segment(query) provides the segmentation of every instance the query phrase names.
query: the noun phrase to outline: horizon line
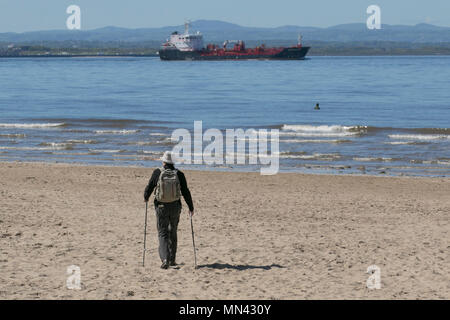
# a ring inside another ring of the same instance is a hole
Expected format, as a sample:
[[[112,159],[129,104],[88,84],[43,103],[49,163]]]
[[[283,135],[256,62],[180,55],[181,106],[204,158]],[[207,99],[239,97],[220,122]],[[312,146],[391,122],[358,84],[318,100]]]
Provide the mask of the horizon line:
[[[23,31],[19,32],[15,31],[0,31],[0,34],[11,33],[16,34],[20,34],[36,32],[68,31],[82,32],[85,31],[93,31],[101,29],[110,28],[125,29],[129,30],[150,29],[174,28],[179,27],[184,25],[182,24],[178,25],[169,25],[153,27],[128,27],[112,25],[108,25],[104,26],[86,29],[74,30],[69,30],[64,28],[58,29],[44,29]],[[344,23],[322,27],[315,26],[299,25],[294,25],[290,24],[271,27],[253,26],[247,26],[236,23],[226,21],[222,20],[210,19],[212,20],[204,19],[199,19],[191,22],[195,28],[195,22],[203,21],[212,22],[219,22],[237,26],[244,28],[278,29],[276,28],[291,27],[308,28],[323,29],[321,30],[332,28],[339,26],[348,25],[354,25],[358,24],[365,25],[365,22],[352,22]],[[445,26],[424,22],[420,22],[415,24],[397,24],[383,23],[380,25],[389,26],[395,26],[414,27],[420,25],[426,25],[441,28],[450,28],[450,26]]]

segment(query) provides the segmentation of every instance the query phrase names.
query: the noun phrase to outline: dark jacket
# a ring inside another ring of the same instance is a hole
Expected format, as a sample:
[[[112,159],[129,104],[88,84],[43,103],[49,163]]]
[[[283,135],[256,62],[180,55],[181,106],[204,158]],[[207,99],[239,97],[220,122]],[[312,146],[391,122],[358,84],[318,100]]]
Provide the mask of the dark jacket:
[[[191,194],[188,188],[186,179],[183,172],[178,170],[177,173],[180,184],[181,193],[185,200],[188,206],[190,211],[194,210]],[[157,185],[161,172],[162,171],[158,168],[154,170],[152,175],[146,188],[145,187],[144,198],[147,202]],[[173,165],[166,164],[163,168],[175,169]],[[158,205],[158,201],[155,199],[154,201],[155,205]],[[181,206],[181,202],[179,199],[180,204]]]

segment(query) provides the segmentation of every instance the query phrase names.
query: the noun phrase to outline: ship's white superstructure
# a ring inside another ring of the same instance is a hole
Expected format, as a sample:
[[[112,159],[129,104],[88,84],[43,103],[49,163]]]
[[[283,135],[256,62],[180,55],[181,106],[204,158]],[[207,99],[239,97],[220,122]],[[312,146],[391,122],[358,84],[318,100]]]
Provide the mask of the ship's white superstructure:
[[[203,35],[199,32],[193,34],[189,33],[189,29],[190,23],[186,21],[185,26],[185,30],[184,34],[179,34],[176,32],[173,33],[168,40],[163,46],[168,47],[174,47],[181,51],[201,51],[204,47],[203,39]]]

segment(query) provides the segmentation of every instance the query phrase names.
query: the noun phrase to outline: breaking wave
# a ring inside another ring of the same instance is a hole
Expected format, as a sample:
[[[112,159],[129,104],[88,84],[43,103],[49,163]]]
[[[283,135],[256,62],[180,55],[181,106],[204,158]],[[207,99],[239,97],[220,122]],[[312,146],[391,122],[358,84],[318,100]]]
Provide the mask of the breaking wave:
[[[0,137],[7,138],[24,138],[27,136],[24,134],[0,134]]]
[[[126,152],[126,150],[118,149],[89,149],[89,152],[104,153],[121,153]]]
[[[365,162],[391,162],[395,160],[396,159],[384,157],[354,157],[353,159],[354,161]]]
[[[137,153],[151,154],[158,155],[163,155],[163,152],[159,151],[143,150]]]
[[[0,127],[3,128],[13,128],[32,129],[59,127],[62,127],[66,125],[66,123],[0,123]]]
[[[161,133],[160,133],[154,132],[156,133],[151,133],[148,135],[153,136],[167,136],[167,134]]]
[[[52,150],[71,150],[73,149],[73,145],[70,143],[65,143],[47,142],[43,142],[45,143],[40,143],[39,146],[46,147],[47,147]]]
[[[294,159],[311,160],[328,161],[332,161],[337,160],[341,158],[341,155],[337,154],[326,154],[318,153],[310,154],[306,154],[303,152],[281,152],[280,155],[281,158]]]
[[[450,141],[450,135],[436,134],[392,134],[387,136],[392,139],[407,140],[438,140],[449,139]]]
[[[385,144],[396,145],[423,145],[428,144],[431,142],[421,141],[393,141],[389,142],[384,142]]]
[[[73,139],[75,140],[67,140],[66,143],[75,144],[96,144],[99,142],[95,140],[86,139],[88,140],[84,140],[78,139],[80,140]]]
[[[0,150],[8,150],[27,151],[39,151],[58,150],[71,150],[71,149],[64,146],[51,146],[31,147],[10,147],[0,146]]]
[[[159,145],[164,146],[170,146],[176,144],[177,141],[173,140],[170,138],[165,138],[161,140],[147,141],[131,141],[122,143],[120,144],[127,145],[146,146],[155,146]]]
[[[278,141],[281,143],[329,143],[333,144],[348,143],[352,143],[352,140],[344,139],[285,139]]]
[[[353,136],[358,135],[366,132],[367,127],[359,126],[352,126],[330,125],[321,125],[317,126],[309,125],[292,125],[284,124],[281,128],[280,136],[294,136],[317,137],[330,137]]]
[[[98,134],[117,134],[121,135],[132,134],[140,132],[140,130],[136,129],[134,130],[96,130],[95,133]]]

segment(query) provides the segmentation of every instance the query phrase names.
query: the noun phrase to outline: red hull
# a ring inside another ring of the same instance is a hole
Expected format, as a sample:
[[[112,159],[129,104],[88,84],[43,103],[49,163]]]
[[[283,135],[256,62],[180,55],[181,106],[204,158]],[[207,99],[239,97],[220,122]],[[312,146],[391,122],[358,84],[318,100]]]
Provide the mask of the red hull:
[[[200,55],[205,57],[212,56],[239,56],[243,57],[248,56],[273,56],[278,54],[282,52],[285,48],[250,48],[252,49],[237,50],[233,50],[217,49],[213,50],[203,51]]]

